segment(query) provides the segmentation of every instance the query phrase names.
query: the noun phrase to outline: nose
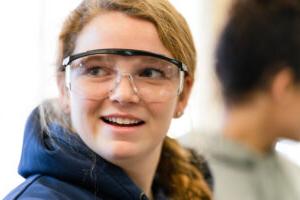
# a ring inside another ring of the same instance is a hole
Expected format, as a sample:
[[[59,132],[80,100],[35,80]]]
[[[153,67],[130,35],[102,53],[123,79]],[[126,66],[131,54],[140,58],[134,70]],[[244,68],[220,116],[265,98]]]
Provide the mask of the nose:
[[[110,92],[110,94],[109,99],[120,103],[138,103],[140,99],[138,95],[138,91],[131,74],[122,74],[118,76],[117,75],[115,82],[115,84],[113,88]]]

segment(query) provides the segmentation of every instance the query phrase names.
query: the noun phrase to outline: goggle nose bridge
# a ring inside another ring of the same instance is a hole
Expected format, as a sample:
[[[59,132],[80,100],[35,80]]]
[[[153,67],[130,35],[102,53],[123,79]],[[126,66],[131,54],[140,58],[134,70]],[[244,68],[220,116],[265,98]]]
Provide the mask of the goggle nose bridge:
[[[117,77],[116,75],[116,80],[114,81],[114,85],[112,89],[111,88],[110,93],[112,93],[117,88],[121,81],[123,77],[128,77],[128,79],[130,83],[131,87],[136,95],[138,94],[138,90],[134,81],[134,80],[133,76],[129,73],[118,73]]]

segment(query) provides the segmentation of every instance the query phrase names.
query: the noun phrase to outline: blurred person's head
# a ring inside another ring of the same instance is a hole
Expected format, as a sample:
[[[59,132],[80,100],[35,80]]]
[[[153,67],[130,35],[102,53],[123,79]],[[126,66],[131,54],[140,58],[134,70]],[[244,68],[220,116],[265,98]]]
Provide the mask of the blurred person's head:
[[[299,54],[300,50],[300,1],[296,0],[237,0],[232,8],[229,19],[222,33],[217,47],[216,66],[216,72],[221,84],[223,95],[229,109],[244,105],[263,105],[264,112],[270,123],[273,126],[278,137],[285,137],[300,140],[300,58]]]

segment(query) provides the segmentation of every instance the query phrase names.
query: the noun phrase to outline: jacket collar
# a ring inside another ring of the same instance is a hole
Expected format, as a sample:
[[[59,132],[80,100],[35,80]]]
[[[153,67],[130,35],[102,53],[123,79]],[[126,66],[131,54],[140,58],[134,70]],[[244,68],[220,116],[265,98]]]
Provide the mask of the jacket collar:
[[[26,125],[21,158],[19,166],[19,174],[26,178],[36,174],[48,175],[67,182],[78,185],[92,191],[94,193],[111,197],[113,199],[122,199],[126,200],[139,199],[142,193],[142,192],[125,173],[122,169],[108,162],[97,155],[87,147],[77,135],[77,134],[72,133],[55,123],[50,124],[48,131],[43,130],[40,124],[39,110],[36,108],[29,117]],[[157,199],[165,199],[163,194],[159,194],[160,198]]]

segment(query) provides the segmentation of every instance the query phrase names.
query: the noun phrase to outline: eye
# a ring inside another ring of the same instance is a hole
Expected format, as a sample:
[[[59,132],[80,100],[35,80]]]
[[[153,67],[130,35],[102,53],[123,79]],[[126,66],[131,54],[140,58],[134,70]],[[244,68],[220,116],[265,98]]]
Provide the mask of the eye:
[[[86,70],[86,74],[91,76],[95,76],[99,77],[100,76],[104,76],[108,74],[108,71],[106,70],[102,67],[88,67]]]
[[[79,67],[80,71],[80,74],[85,76],[96,77],[103,77],[108,75],[111,74],[112,70],[112,69],[104,65],[102,65],[98,63],[81,63]]]
[[[165,76],[164,72],[158,69],[152,68],[146,68],[142,70],[139,74],[140,77],[151,78],[156,79],[160,78],[164,78]]]

